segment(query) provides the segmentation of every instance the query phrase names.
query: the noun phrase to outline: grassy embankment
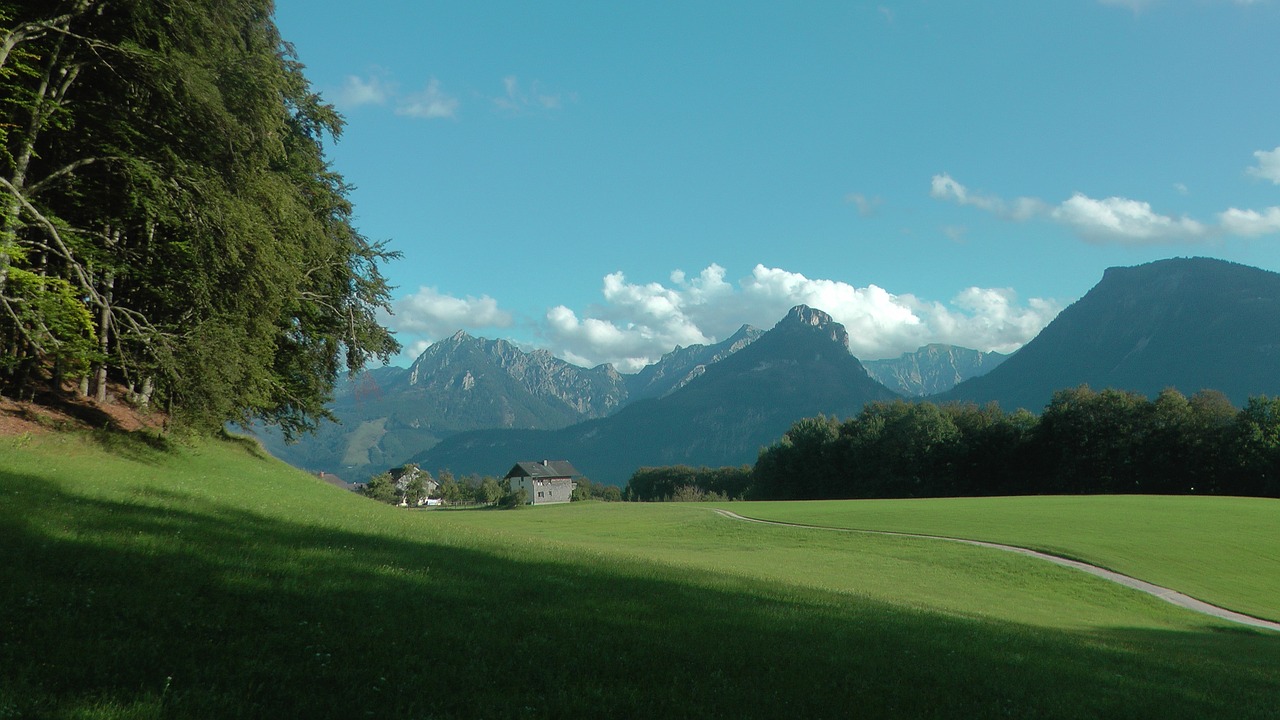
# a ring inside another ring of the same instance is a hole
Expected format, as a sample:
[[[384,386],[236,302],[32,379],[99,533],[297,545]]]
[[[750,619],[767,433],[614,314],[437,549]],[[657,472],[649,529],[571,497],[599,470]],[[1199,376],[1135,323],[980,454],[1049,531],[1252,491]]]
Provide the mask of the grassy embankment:
[[[159,447],[127,439],[62,435],[0,440],[0,717],[849,717],[1280,717],[1280,635],[1228,627],[1090,577],[1023,557],[944,543],[760,526],[726,520],[697,505],[579,505],[517,511],[407,511],[374,504],[257,456],[243,443]]]

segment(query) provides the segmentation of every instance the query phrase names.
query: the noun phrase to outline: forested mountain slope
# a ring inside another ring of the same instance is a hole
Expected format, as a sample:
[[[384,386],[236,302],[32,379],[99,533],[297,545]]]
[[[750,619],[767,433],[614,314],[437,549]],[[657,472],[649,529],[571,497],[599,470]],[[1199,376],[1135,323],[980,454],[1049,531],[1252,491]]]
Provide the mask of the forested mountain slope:
[[[1280,274],[1210,258],[1178,258],[1138,266],[1107,269],[1100,283],[1058,316],[1041,333],[988,375],[972,379],[935,398],[941,401],[996,401],[1008,411],[1021,407],[1039,413],[1057,390],[1087,384],[1096,389],[1109,387],[1139,392],[1152,397],[1168,386],[1190,394],[1206,388],[1221,391],[1239,407],[1252,395],[1280,395]]]

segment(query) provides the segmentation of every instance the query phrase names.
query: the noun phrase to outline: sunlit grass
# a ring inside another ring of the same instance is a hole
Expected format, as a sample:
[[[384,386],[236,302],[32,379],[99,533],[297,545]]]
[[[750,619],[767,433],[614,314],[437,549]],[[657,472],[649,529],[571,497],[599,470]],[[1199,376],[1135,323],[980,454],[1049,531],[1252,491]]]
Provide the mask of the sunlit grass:
[[[511,511],[407,511],[366,501],[255,455],[251,445],[233,443],[157,444],[46,435],[18,444],[0,440],[0,717],[1090,717],[1276,717],[1280,638],[1207,620],[1078,574],[1018,557],[932,543],[749,525],[717,517],[704,506],[585,504]]]
[[[1035,497],[841,501],[737,504],[732,509],[752,517],[825,526],[931,534],[992,541],[1034,548],[1097,564],[1245,613],[1280,621],[1280,500],[1263,498],[1164,496],[1065,496]]]

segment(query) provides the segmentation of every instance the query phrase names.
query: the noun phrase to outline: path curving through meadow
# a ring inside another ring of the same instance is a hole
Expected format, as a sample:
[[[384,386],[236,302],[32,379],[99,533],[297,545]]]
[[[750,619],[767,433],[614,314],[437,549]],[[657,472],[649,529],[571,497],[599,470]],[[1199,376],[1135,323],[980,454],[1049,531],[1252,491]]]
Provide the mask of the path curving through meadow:
[[[747,517],[725,509],[715,509],[716,513],[728,518],[741,521],[817,530],[916,538],[953,542],[1005,551],[1033,557],[1063,566],[1070,567],[1148,594],[1183,608],[1228,621],[1259,628],[1280,632],[1280,623],[1243,614],[1205,602],[1176,591],[1094,565],[1026,548],[990,542],[943,536],[887,531],[868,530],[811,525]]]

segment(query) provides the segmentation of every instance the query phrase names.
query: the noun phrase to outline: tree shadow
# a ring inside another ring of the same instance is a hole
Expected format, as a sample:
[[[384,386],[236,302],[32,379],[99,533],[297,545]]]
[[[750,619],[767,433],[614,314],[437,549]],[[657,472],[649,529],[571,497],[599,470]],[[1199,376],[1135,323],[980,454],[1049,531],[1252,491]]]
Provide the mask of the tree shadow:
[[[429,530],[418,540],[273,519],[180,493],[155,490],[126,502],[81,497],[34,477],[0,471],[0,623],[0,708],[16,716],[293,717],[1070,717],[1277,718],[1276,694],[1280,687],[1280,636],[1247,630],[1225,632],[1210,622],[1198,633],[1144,630],[1053,631],[940,614],[838,594],[713,574],[695,577],[659,564],[596,558],[501,538],[462,539]]]

